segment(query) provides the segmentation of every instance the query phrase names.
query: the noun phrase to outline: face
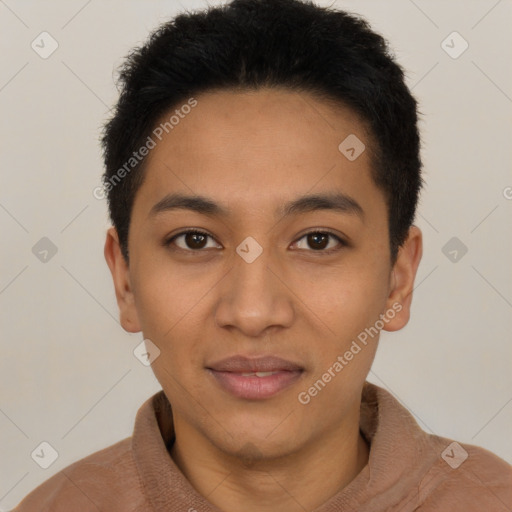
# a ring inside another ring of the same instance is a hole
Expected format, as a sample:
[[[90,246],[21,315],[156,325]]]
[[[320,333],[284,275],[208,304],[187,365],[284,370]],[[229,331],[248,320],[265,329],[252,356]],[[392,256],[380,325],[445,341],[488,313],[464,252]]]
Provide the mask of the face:
[[[337,147],[351,134],[369,147],[370,142],[361,121],[349,110],[330,106],[308,94],[279,90],[260,90],[256,92],[211,92],[196,97],[197,105],[149,152],[144,181],[134,201],[129,238],[129,267],[122,258],[115,230],[108,231],[105,254],[114,278],[122,325],[128,331],[141,333],[161,350],[151,367],[171,403],[176,430],[205,439],[225,454],[238,455],[252,442],[264,456],[290,454],[358,415],[361,389],[374,358],[380,329],[397,330],[407,322],[415,272],[421,256],[421,233],[414,227],[393,268],[390,261],[387,212],[384,195],[371,179],[369,151],[365,150],[356,158]],[[264,367],[278,373],[262,377],[223,370],[216,363],[233,355],[252,359],[271,355],[293,363],[298,370]],[[172,195],[200,196],[212,204],[170,201]],[[303,201],[304,196],[326,196],[324,200]]]

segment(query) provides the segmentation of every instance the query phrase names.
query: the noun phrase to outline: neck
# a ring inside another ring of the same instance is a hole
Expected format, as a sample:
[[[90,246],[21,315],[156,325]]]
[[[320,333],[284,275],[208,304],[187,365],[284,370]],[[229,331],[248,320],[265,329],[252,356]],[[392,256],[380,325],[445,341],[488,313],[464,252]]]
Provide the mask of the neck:
[[[369,448],[359,431],[359,414],[350,422],[351,428],[341,428],[325,433],[316,441],[278,459],[251,459],[250,454],[242,459],[222,452],[196,431],[191,431],[188,424],[184,435],[180,435],[179,421],[175,426],[176,439],[169,454],[193,487],[211,503],[223,511],[240,510],[247,512],[272,512],[276,510],[314,510],[344,488],[355,478],[368,462]]]

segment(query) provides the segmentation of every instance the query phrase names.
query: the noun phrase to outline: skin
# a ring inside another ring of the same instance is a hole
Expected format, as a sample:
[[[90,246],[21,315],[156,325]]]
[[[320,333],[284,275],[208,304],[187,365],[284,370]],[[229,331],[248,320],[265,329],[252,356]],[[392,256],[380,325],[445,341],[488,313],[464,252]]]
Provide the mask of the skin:
[[[337,147],[351,133],[370,146],[369,138],[360,119],[347,108],[334,107],[308,93],[263,89],[256,92],[215,91],[197,96],[198,105],[149,153],[145,179],[135,198],[129,235],[129,265],[124,261],[115,228],[108,229],[104,255],[113,276],[122,327],[129,332],[141,332],[162,351],[151,366],[172,406],[176,439],[170,455],[197,491],[222,510],[269,511],[299,511],[315,509],[351,482],[368,462],[369,448],[359,432],[359,412],[362,388],[374,358],[379,336],[375,336],[306,406],[296,398],[322,376],[349,347],[358,334],[398,303],[402,309],[383,327],[390,332],[400,329],[408,323],[415,275],[422,255],[422,234],[412,225],[395,264],[391,266],[385,196],[371,179],[369,150],[350,162]],[[265,400],[243,400],[224,391],[204,367],[236,353],[249,356],[275,355],[298,363],[305,369],[298,382]],[[340,191],[356,200],[364,211],[364,219],[353,213],[322,210],[281,217],[274,212],[281,204],[306,194]],[[149,215],[152,206],[170,192],[204,195],[231,209],[231,215],[219,218],[184,209]],[[249,264],[234,251],[247,236],[253,237],[264,250],[256,260]],[[212,235],[195,243],[182,236],[166,248],[164,240],[191,227]],[[349,244],[343,246],[334,238],[311,240],[304,233],[329,229]],[[327,255],[321,253],[332,248],[339,250]]]

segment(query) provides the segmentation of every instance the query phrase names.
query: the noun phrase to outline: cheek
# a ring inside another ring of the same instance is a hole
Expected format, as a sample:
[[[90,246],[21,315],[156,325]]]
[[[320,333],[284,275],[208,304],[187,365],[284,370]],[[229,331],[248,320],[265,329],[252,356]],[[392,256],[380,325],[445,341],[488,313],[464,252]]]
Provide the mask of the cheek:
[[[146,263],[140,265],[136,277],[134,289],[135,304],[144,334],[155,339],[165,341],[185,326],[189,328],[194,317],[194,313],[200,311],[200,302],[204,299],[205,293],[213,288],[218,280],[212,273],[204,269],[193,271],[190,266],[185,273],[182,266],[175,265],[170,262],[155,261],[148,258]]]
[[[161,355],[153,362],[152,367],[158,380],[162,379],[170,384],[184,381],[191,370],[200,366],[202,353],[199,346],[205,327],[200,317],[204,312],[202,307],[206,302],[205,294],[214,287],[219,279],[207,272],[183,272],[183,269],[168,262],[157,262],[148,258],[146,263],[139,265],[136,274],[134,290],[135,303],[144,338],[150,339],[160,349]]]
[[[314,368],[310,378],[304,383],[299,400],[302,405],[307,401],[307,406],[313,417],[317,414],[322,415],[323,419],[328,422],[339,417],[341,409],[333,408],[331,403],[335,400],[341,408],[347,406],[351,399],[356,396],[368,374],[375,356],[377,346],[378,334],[368,329],[378,320],[386,299],[385,286],[385,279],[374,272],[357,272],[343,274],[343,279],[331,279],[323,282],[323,289],[314,288],[308,299],[316,304],[312,309],[315,314],[308,313],[308,317],[315,321],[315,328],[320,329],[313,336],[317,338],[320,349],[316,351]]]
[[[338,343],[342,345],[349,341],[362,330],[376,322],[385,304],[388,293],[387,286],[387,275],[384,268],[374,263],[361,262],[331,270],[327,273],[320,271],[315,275],[310,275],[300,296],[305,306],[303,314],[309,317],[328,335],[329,339],[339,339]]]

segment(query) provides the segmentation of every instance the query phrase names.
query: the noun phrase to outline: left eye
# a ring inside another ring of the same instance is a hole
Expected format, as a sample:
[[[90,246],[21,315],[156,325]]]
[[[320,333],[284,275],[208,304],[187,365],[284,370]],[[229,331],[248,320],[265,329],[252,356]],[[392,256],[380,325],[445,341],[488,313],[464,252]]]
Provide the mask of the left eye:
[[[325,250],[329,243],[329,238],[336,240],[341,247],[347,245],[341,238],[334,234],[328,231],[312,231],[302,236],[296,244],[300,244],[300,240],[306,239],[306,244],[312,247],[313,251],[318,252],[330,253],[335,251],[339,249],[340,247],[331,247]]]

